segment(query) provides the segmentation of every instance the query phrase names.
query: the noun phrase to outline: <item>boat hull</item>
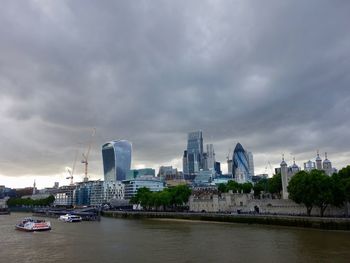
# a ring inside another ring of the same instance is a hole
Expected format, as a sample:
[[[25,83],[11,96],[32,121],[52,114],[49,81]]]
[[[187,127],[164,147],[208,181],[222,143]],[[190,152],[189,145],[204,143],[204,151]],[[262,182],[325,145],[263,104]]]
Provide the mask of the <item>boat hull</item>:
[[[27,228],[20,226],[16,225],[15,228],[17,230],[27,232],[40,232],[47,231],[51,230],[51,227],[41,228]]]

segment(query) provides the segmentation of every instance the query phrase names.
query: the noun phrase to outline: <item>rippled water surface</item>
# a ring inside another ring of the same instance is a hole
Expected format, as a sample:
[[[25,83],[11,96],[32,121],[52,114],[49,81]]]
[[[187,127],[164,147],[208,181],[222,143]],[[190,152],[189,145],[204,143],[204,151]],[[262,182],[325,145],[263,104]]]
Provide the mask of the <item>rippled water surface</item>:
[[[188,221],[115,219],[104,218],[99,222],[66,223],[60,222],[56,219],[50,219],[53,229],[49,232],[27,233],[14,230],[15,223],[29,214],[13,213],[9,215],[0,215],[0,262],[108,262],[350,262],[350,232],[326,231],[307,229],[255,226],[240,224],[225,224]]]

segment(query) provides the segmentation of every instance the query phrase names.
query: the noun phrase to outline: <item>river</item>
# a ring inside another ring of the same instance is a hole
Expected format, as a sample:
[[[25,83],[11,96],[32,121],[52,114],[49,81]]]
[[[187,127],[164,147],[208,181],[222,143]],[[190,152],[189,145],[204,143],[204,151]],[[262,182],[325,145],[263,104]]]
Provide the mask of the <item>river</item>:
[[[66,223],[50,218],[53,229],[48,232],[25,233],[14,229],[15,223],[29,214],[13,213],[9,215],[0,215],[0,262],[33,262],[37,263],[58,262],[185,262],[350,262],[350,232],[336,231],[326,231],[311,229],[225,223],[216,223],[174,220],[147,220],[102,218],[100,222]]]

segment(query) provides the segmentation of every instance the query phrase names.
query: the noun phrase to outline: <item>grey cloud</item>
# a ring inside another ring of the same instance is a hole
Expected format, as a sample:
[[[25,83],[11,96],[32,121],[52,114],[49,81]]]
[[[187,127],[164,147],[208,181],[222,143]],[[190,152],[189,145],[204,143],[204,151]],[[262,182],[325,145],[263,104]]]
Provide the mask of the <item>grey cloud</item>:
[[[251,1],[186,1],[144,1],[140,2],[110,1],[60,1],[56,2],[38,1],[19,2],[5,1],[0,12],[0,97],[3,106],[0,111],[1,134],[0,173],[15,176],[27,172],[42,174],[54,173],[63,167],[71,164],[75,149],[79,142],[87,144],[91,127],[97,128],[91,160],[91,171],[98,174],[102,172],[100,150],[103,142],[113,139],[124,138],[133,141],[135,158],[134,163],[160,164],[180,157],[186,145],[186,132],[198,129],[204,130],[205,141],[213,143],[219,159],[224,162],[228,150],[238,141],[262,158],[256,158],[257,165],[263,170],[268,160],[277,165],[282,152],[291,153],[301,160],[312,158],[317,148],[328,152],[337,165],[347,165],[344,157],[349,153],[349,101],[350,35],[348,31],[350,5],[342,1],[329,2],[325,1],[272,1],[259,3]]]

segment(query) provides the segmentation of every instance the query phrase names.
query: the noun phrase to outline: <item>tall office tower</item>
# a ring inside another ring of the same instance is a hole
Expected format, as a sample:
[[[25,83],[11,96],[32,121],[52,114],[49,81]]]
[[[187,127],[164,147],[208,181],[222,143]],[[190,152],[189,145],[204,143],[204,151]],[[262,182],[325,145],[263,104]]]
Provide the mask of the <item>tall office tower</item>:
[[[248,159],[249,171],[250,177],[254,176],[254,163],[253,156],[252,152],[247,152]]]
[[[203,141],[202,132],[200,131],[195,131],[197,132],[192,132],[188,134],[187,151],[187,160],[188,174],[194,174],[198,173],[200,169],[203,169]]]
[[[202,161],[202,169],[204,170],[208,170],[208,156],[206,152],[203,152]]]
[[[215,154],[213,144],[207,144],[206,146],[207,150],[206,155],[206,168],[209,170],[215,170]]]
[[[125,180],[128,172],[131,166],[131,162],[132,146],[130,142],[126,140],[119,140],[117,141],[113,141],[106,143],[102,146],[102,151],[104,174],[104,178],[105,182],[113,182]]]
[[[331,161],[328,160],[327,155],[327,151],[325,154],[325,160],[323,162],[323,169],[327,175],[331,176],[333,172],[332,164]]]
[[[227,164],[228,174],[233,175],[233,168],[232,170],[233,166],[233,162],[232,159],[227,159]]]
[[[316,169],[318,170],[322,170],[322,160],[319,155],[319,153],[317,150],[316,165]]]
[[[221,163],[219,162],[215,162],[214,169],[217,175],[222,175],[221,167]]]
[[[183,156],[183,161],[182,159],[183,163],[183,171],[184,175],[187,175],[188,174],[188,170],[187,155],[187,150],[185,150]]]
[[[248,156],[246,152],[240,143],[237,143],[233,153],[233,163],[232,167],[233,175],[235,179],[238,183],[251,182],[251,176],[249,172],[249,167]]]

